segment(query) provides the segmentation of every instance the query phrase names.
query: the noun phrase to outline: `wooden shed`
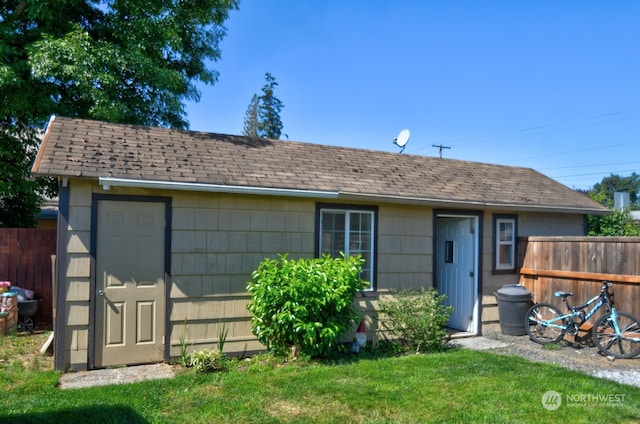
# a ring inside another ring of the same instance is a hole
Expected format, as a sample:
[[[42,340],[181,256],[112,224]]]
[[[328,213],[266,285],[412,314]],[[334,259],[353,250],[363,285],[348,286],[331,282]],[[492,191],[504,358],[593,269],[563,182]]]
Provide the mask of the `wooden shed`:
[[[246,283],[262,259],[286,252],[291,257],[313,257],[325,253],[361,254],[367,261],[362,275],[373,284],[356,299],[370,333],[375,333],[377,300],[391,289],[436,287],[455,308],[449,326],[468,335],[496,329],[498,318],[493,292],[503,285],[517,283],[518,236],[574,236],[586,234],[586,215],[609,213],[605,207],[532,169],[351,148],[54,117],[50,121],[32,173],[59,178],[60,186],[60,215],[58,229],[55,367],[60,370],[93,368],[166,361],[179,355],[181,337],[194,350],[215,345],[223,324],[229,331],[225,347],[230,352],[249,352],[263,349],[250,330]]]

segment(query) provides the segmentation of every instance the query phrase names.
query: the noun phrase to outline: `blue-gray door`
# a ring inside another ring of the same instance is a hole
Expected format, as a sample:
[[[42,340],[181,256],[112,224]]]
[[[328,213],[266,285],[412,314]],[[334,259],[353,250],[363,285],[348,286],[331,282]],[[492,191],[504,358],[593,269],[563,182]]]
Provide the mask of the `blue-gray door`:
[[[466,332],[476,333],[478,326],[478,283],[477,232],[478,218],[474,216],[438,216],[437,223],[436,258],[437,278],[436,283],[438,291],[446,296],[445,304],[453,306],[453,312],[448,324],[450,328]]]

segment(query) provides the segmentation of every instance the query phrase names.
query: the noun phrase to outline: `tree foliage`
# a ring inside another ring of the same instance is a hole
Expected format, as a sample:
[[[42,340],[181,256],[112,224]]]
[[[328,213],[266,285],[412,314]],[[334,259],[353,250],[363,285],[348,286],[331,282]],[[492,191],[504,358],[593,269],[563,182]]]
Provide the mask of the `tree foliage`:
[[[0,171],[4,182],[0,192],[3,210],[31,193],[38,200],[46,190],[41,188],[44,181],[24,182],[24,177],[28,176],[37,140],[37,130],[43,128],[51,114],[123,123],[188,128],[184,101],[198,101],[200,96],[196,83],[214,84],[218,77],[217,72],[207,67],[207,62],[220,59],[219,43],[227,31],[223,25],[231,9],[237,8],[238,0],[103,0],[12,0],[0,2],[0,133],[4,157],[24,153],[23,159],[12,164],[21,166],[12,182],[5,181],[9,168],[5,160]],[[16,206],[15,213],[34,214],[34,201],[30,200]]]
[[[588,223],[588,236],[616,236],[620,237],[633,236],[640,236],[640,224],[633,222],[631,218],[629,210],[617,210],[611,215],[590,215],[587,217]]]
[[[247,136],[256,137],[258,136],[259,126],[259,116],[258,118],[260,103],[257,94],[254,94],[249,105],[245,114],[244,124],[243,129],[243,135]]]
[[[589,215],[587,218],[589,236],[640,236],[640,224],[632,220],[630,211],[638,208],[638,192],[640,188],[640,175],[633,173],[628,177],[622,177],[613,174],[604,178],[601,183],[598,183],[586,194],[594,200],[610,208],[614,208],[614,193],[619,192],[626,192],[630,194],[631,209],[623,210],[616,210],[610,215]]]
[[[596,183],[588,193],[591,198],[610,208],[614,208],[614,193],[619,192],[626,192],[630,194],[631,209],[635,210],[640,206],[638,194],[640,190],[640,176],[634,172],[630,176],[624,177],[614,174],[607,177],[604,177],[600,183]]]
[[[35,178],[30,178],[30,168],[35,158],[38,139],[35,130],[23,128],[20,133],[12,133],[7,129],[0,129],[0,227],[35,227],[35,215],[39,208],[43,197],[55,194],[55,188],[51,181],[41,177]]]
[[[270,73],[265,73],[266,82],[262,89],[262,94],[258,96],[254,94],[245,114],[243,135],[274,139],[279,139],[282,134],[283,125],[280,114],[285,105],[274,95],[275,88],[278,84],[275,79]]]

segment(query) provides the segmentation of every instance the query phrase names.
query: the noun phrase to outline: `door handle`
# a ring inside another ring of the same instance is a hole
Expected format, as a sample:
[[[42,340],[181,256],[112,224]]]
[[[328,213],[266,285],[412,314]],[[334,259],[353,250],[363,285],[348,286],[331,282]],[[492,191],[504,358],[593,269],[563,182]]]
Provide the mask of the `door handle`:
[[[99,296],[103,296],[104,298],[105,294],[104,290],[100,289],[97,292],[97,293]]]

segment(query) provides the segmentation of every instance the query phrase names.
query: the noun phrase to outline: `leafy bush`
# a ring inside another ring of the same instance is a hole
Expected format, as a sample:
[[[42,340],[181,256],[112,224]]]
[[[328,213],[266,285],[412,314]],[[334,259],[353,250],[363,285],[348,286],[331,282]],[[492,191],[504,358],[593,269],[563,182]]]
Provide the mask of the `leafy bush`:
[[[209,350],[203,350],[194,352],[189,355],[189,366],[194,368],[196,372],[201,373],[217,371],[228,371],[230,364],[230,360],[227,355],[216,349]]]
[[[454,307],[442,305],[446,295],[439,295],[436,290],[423,288],[419,290],[404,290],[392,292],[393,297],[387,300],[380,300],[381,321],[383,326],[402,343],[407,351],[424,352],[443,351],[448,335],[447,330],[444,328],[450,317]]]
[[[252,331],[269,350],[277,354],[284,354],[290,351],[293,356],[300,354],[316,357],[328,356],[335,348],[340,337],[352,328],[353,323],[358,319],[353,303],[356,294],[369,284],[359,278],[364,259],[359,256],[333,258],[327,255],[321,258],[292,260],[287,259],[287,255],[280,255],[280,260],[265,259],[252,274],[252,280],[246,284],[252,297],[247,307],[253,313],[252,322]]]
[[[187,336],[186,331],[186,319],[185,321],[185,331],[180,338],[180,344],[181,350],[178,362],[181,366],[194,368],[199,373],[218,371],[226,371],[230,368],[231,359],[223,351],[228,333],[228,329],[223,324],[220,330],[218,344],[216,349],[196,351],[188,354]]]
[[[588,236],[616,236],[621,237],[640,236],[640,226],[631,219],[631,215],[629,210],[625,210],[621,211],[614,211],[614,213],[610,215],[587,215],[588,227]]]

